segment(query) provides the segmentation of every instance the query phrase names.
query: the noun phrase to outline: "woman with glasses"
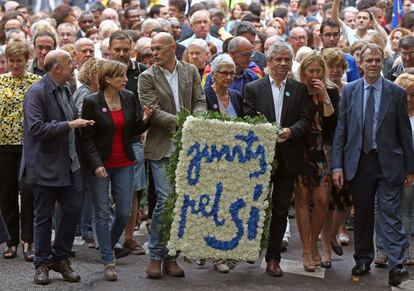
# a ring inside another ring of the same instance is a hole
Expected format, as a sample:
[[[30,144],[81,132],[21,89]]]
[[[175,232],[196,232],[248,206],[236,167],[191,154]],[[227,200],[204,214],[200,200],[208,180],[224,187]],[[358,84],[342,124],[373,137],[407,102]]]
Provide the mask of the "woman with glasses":
[[[311,126],[311,130],[305,142],[305,148],[303,158],[303,163],[296,181],[296,185],[294,193],[295,197],[295,201],[296,217],[303,248],[303,265],[306,272],[314,272],[317,265],[327,267],[322,261],[317,245],[317,240],[327,213],[331,190],[331,186],[330,151],[336,125],[339,99],[339,94],[335,85],[329,81],[326,63],[320,54],[314,52],[308,55],[304,58],[300,67],[300,81],[306,85],[313,104],[313,120]],[[313,199],[313,207],[310,212],[310,203]]]
[[[236,91],[229,88],[233,81],[235,73],[236,67],[234,62],[230,55],[226,54],[221,54],[215,58],[211,65],[212,69],[212,74],[213,84],[210,86],[205,86],[204,90],[206,98],[207,108],[212,111],[219,112],[222,114],[232,116],[243,116],[242,105],[242,97],[239,92]]]
[[[236,67],[233,60],[229,54],[224,53],[216,57],[211,64],[213,84],[204,86],[204,92],[206,97],[207,109],[211,111],[218,112],[222,114],[235,117],[236,116],[243,117],[242,102],[242,97],[239,92],[236,91],[229,88],[234,78]],[[225,259],[220,259],[213,262],[215,271],[222,273],[228,273],[230,269]],[[205,260],[198,260],[197,262],[199,266],[203,266],[205,264]]]

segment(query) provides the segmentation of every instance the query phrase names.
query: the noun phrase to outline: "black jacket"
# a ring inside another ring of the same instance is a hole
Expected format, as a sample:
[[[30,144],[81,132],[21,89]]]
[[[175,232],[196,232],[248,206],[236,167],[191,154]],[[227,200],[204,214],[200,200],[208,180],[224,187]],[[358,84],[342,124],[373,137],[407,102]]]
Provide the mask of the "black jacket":
[[[95,125],[82,128],[82,147],[86,161],[91,170],[95,171],[99,167],[103,166],[104,162],[110,157],[112,150],[112,146],[114,134],[114,125],[111,113],[106,103],[103,91],[100,90],[86,97],[83,104],[82,113],[82,118],[95,121]],[[132,147],[132,141],[134,136],[144,132],[149,128],[148,124],[144,124],[142,120],[143,116],[143,110],[140,102],[135,102],[135,97],[133,93],[127,90],[120,92],[122,108],[124,117],[124,123],[123,142],[126,155],[129,160],[134,161],[135,157]]]
[[[297,175],[303,158],[304,143],[305,139],[309,132],[311,123],[313,116],[311,99],[309,95],[306,86],[292,79],[288,78],[286,82],[280,122],[282,127],[290,128],[292,132],[291,137],[288,141],[277,144],[276,156],[278,160],[279,165],[284,165],[289,175]],[[268,74],[267,76],[249,83],[245,86],[243,111],[245,115],[252,116],[263,114],[270,123],[276,122],[272,91]]]

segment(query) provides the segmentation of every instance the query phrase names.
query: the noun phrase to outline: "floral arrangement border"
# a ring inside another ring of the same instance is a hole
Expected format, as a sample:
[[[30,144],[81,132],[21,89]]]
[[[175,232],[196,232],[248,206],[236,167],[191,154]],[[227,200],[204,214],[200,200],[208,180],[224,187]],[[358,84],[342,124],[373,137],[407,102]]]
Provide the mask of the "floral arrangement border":
[[[168,197],[165,203],[161,221],[161,233],[162,243],[166,245],[169,242],[171,225],[174,218],[174,213],[173,213],[177,197],[177,193],[175,191],[175,186],[176,176],[175,174],[179,159],[179,154],[182,148],[182,144],[181,142],[183,125],[187,118],[190,114],[187,112],[180,112],[177,116],[177,128],[171,137],[175,146],[175,150],[170,157],[170,160],[166,170],[171,182],[173,186],[173,192]],[[213,119],[223,121],[243,122],[251,124],[259,124],[268,123],[264,115],[260,115],[253,117],[248,116],[244,117],[234,117],[223,115],[217,112],[209,111],[195,117],[205,119]],[[270,234],[269,231],[272,208],[271,198],[272,180],[269,182],[267,198],[269,205],[266,211],[263,233],[261,240],[261,248],[262,250],[266,248],[268,243]],[[273,174],[277,167],[276,154],[275,159],[271,164],[272,170],[271,177]],[[273,125],[280,127],[277,123]]]

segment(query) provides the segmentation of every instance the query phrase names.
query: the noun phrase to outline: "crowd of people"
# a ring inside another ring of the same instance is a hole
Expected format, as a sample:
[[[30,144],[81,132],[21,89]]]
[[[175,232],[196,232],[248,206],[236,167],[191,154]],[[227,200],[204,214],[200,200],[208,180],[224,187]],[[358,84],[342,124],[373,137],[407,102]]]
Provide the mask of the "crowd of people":
[[[76,282],[81,279],[70,263],[75,234],[79,232],[89,247],[99,249],[105,281],[117,281],[116,260],[131,254],[144,255],[146,250],[134,239],[133,232],[145,218],[149,234],[149,260],[146,272],[149,278],[158,279],[164,274],[176,277],[186,276],[174,257],[169,256],[161,230],[161,218],[166,200],[174,192],[166,170],[173,150],[172,136],[177,127],[177,113],[184,111],[194,115],[209,110],[236,117],[264,115],[268,121],[281,125],[276,150],[277,168],[272,177],[272,211],[268,246],[265,256],[268,275],[282,277],[281,253],[288,248],[290,235],[289,208],[294,204],[296,221],[302,245],[304,270],[310,272],[332,266],[332,251],[339,256],[344,254],[342,247],[350,242],[346,225],[348,220],[354,231],[354,276],[369,274],[372,263],[380,267],[389,267],[389,285],[398,286],[409,277],[405,265],[414,265],[409,243],[414,227],[414,156],[412,130],[414,126],[414,5],[411,0],[401,1],[401,17],[394,23],[393,1],[286,0],[246,1],[229,0],[193,1],[182,0],[36,1],[31,3],[2,0],[0,14],[0,211],[0,240],[8,242],[2,258],[14,259],[21,244],[23,259],[35,265],[34,284],[50,284],[49,270],[61,273],[64,281]],[[213,262],[217,272],[229,273],[229,266],[224,258]],[[323,246],[320,253],[318,239]]]

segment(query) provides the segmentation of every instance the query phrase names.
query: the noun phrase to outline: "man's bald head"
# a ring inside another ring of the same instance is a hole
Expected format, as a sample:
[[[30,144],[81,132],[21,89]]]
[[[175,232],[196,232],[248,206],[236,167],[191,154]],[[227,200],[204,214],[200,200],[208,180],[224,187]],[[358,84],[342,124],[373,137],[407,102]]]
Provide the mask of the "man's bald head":
[[[50,72],[54,67],[55,65],[63,62],[67,59],[69,59],[71,58],[69,53],[63,50],[51,50],[46,56],[44,60],[44,67],[46,72]]]
[[[241,47],[247,46],[248,47],[252,46],[250,42],[246,38],[241,36],[236,36],[238,37],[235,37],[231,40],[230,41],[228,46],[228,50],[231,51],[235,51],[239,49]]]
[[[278,35],[273,35],[275,36],[268,37],[265,42],[264,44],[264,48],[265,52],[269,49],[271,45],[277,42],[283,41],[283,39]]]
[[[237,36],[239,37],[234,37],[229,43],[228,47],[228,51],[230,55],[233,59],[235,63],[236,67],[236,72],[237,74],[241,73],[244,69],[248,68],[253,54],[253,47],[250,41],[244,37],[242,36]]]
[[[156,64],[171,71],[172,71],[175,66],[176,62],[175,54],[176,46],[175,40],[171,34],[165,32],[161,32],[156,35],[152,38],[151,44],[151,48],[153,52],[154,59]]]
[[[170,33],[165,32],[161,32],[159,33],[153,37],[153,41],[165,45],[173,44],[175,41],[173,37]]]

